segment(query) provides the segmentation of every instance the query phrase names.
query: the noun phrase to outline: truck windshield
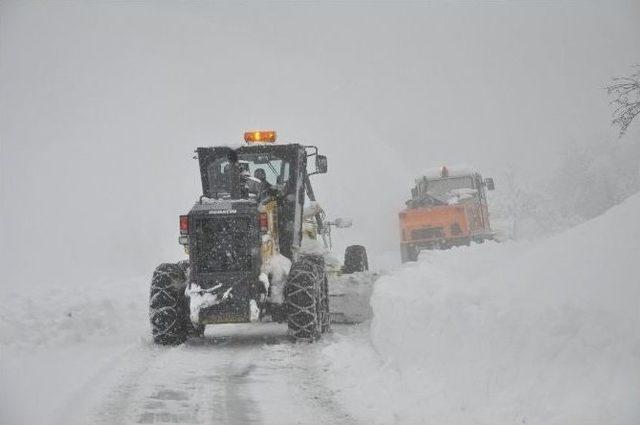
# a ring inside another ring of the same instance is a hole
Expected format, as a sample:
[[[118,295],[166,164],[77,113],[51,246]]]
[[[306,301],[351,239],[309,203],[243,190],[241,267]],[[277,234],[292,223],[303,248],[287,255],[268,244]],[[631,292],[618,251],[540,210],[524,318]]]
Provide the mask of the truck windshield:
[[[271,186],[283,185],[288,182],[290,175],[290,166],[289,162],[273,154],[264,154],[244,153],[239,155],[239,163],[245,174],[267,181]],[[227,158],[219,158],[209,164],[207,171],[210,187],[213,192],[220,194],[229,194],[231,190],[231,165]]]
[[[449,178],[446,178],[430,180],[426,183],[426,191],[428,194],[435,195],[445,194],[449,193],[454,190],[461,189],[473,189],[473,181],[471,177],[453,177]]]

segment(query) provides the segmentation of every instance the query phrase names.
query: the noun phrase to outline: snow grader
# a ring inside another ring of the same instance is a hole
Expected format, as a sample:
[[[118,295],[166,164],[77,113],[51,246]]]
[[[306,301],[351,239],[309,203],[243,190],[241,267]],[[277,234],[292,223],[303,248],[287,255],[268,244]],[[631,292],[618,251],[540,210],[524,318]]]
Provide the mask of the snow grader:
[[[362,315],[367,316],[368,299],[353,299],[361,296],[362,290],[347,287],[362,280],[346,278],[361,275],[370,280],[366,250],[362,245],[352,245],[346,249],[343,265],[329,253],[331,228],[343,228],[352,225],[349,219],[327,220],[324,211],[316,199],[309,177],[327,172],[327,158],[319,154],[317,147],[298,144],[276,144],[276,133],[272,131],[253,131],[245,133],[245,145],[235,148],[225,146],[196,148],[202,186],[202,195],[188,213],[179,218],[179,243],[184,246],[188,259],[175,263],[165,263],[158,266],[153,274],[150,292],[150,321],[154,343],[166,345],[182,344],[190,336],[203,336],[205,325],[267,321],[287,322],[289,336],[294,340],[315,341],[330,329],[331,317],[329,280],[336,279],[338,307],[354,306],[361,311],[334,313],[334,317],[344,319],[356,314],[355,322]]]
[[[480,242],[494,238],[490,223],[485,189],[494,191],[494,182],[492,178],[483,178],[479,173],[462,167],[448,168],[444,166],[439,169],[430,170],[415,179],[415,186],[411,192],[412,198],[405,203],[407,207],[399,213],[401,244],[401,262],[416,261],[421,250],[428,249],[444,249],[460,245],[468,245],[471,241]]]

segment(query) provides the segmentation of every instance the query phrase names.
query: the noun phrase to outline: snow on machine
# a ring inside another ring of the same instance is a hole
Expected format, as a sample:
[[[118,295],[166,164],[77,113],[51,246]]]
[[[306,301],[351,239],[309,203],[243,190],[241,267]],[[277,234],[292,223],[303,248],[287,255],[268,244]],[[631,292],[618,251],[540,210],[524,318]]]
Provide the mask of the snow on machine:
[[[426,172],[415,180],[415,186],[411,191],[412,198],[406,202],[407,208],[399,213],[401,241],[401,258],[403,263],[417,260],[420,250],[427,249],[445,249],[454,246],[467,245],[472,241],[480,242],[494,238],[490,223],[485,189],[494,191],[494,182],[492,178],[483,179],[479,173],[464,168],[450,169],[444,166],[439,169]]]
[[[187,214],[180,216],[180,242],[188,254],[188,259],[177,263],[165,263],[157,267],[153,275],[150,292],[150,319],[154,343],[170,345],[182,344],[189,336],[203,336],[205,324],[242,323],[269,320],[287,323],[289,336],[295,340],[315,340],[330,329],[330,297],[329,280],[336,280],[338,307],[354,305],[355,313],[337,311],[337,318],[346,321],[358,321],[368,317],[368,302],[354,302],[353,298],[367,292],[349,286],[371,283],[376,276],[369,272],[365,247],[358,245],[347,247],[344,267],[329,253],[327,241],[332,227],[349,227],[351,220],[341,219],[327,221],[323,210],[317,202],[311,184],[310,175],[327,173],[327,158],[319,154],[317,147],[297,144],[276,144],[276,133],[272,131],[253,131],[245,133],[246,145],[236,148],[224,146],[198,148],[196,152],[199,163],[203,194]],[[307,164],[313,158],[315,165],[309,172]],[[348,275],[357,276],[349,283]]]

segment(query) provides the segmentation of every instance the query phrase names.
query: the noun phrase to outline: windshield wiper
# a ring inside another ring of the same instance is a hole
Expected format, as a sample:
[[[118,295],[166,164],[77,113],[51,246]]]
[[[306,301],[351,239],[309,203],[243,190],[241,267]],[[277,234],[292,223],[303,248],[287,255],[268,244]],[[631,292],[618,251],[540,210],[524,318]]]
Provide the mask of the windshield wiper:
[[[279,174],[272,163],[270,162],[272,161],[268,161],[268,165],[269,167],[276,177],[276,178],[279,177]]]
[[[439,198],[434,195],[428,193],[424,193],[422,197],[421,196],[422,200],[427,200],[432,201],[429,203],[436,205],[446,205],[447,203],[443,200]]]

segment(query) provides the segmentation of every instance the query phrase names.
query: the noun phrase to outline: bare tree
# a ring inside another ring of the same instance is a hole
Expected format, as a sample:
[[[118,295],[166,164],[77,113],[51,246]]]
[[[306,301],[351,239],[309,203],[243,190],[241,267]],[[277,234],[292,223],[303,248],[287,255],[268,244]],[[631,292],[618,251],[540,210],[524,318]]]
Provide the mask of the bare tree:
[[[640,112],[640,65],[635,65],[636,71],[629,76],[617,77],[612,80],[612,84],[606,87],[607,93],[615,98],[610,102],[616,109],[614,110],[612,124],[620,127],[620,131],[619,136],[622,137],[633,120]]]

